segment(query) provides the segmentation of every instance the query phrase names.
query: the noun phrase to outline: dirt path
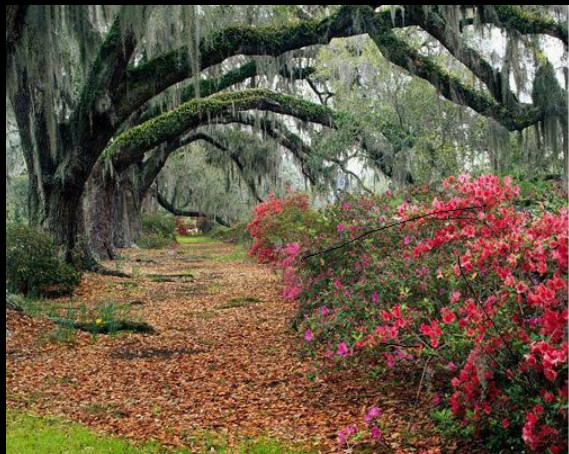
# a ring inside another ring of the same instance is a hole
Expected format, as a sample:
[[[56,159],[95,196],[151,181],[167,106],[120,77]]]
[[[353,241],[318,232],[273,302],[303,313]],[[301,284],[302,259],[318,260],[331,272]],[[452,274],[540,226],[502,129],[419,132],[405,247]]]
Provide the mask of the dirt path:
[[[384,411],[384,418],[392,425],[385,452],[420,452],[422,448],[438,446],[440,442],[428,420],[428,401],[416,409],[414,402],[416,386],[403,383],[389,389],[378,383],[370,393],[370,386],[342,373],[313,381],[308,378],[309,368],[297,355],[298,338],[289,325],[295,307],[280,296],[279,278],[268,268],[240,259],[234,247],[215,242],[179,245],[169,250],[126,250],[120,267],[135,274],[134,280],[89,275],[73,300],[46,303],[97,306],[111,301],[129,303],[134,314],[149,322],[158,332],[154,335],[125,334],[93,337],[81,332],[72,344],[49,341],[54,326],[42,320],[9,316],[6,326],[15,332],[6,344],[6,405],[45,413],[65,415],[102,431],[139,438],[154,438],[170,444],[189,446],[196,449],[214,433],[232,440],[245,436],[267,435],[312,446],[323,452],[338,450],[335,438],[338,429],[354,421],[360,422],[365,407],[378,404]],[[447,446],[443,452],[456,452]]]

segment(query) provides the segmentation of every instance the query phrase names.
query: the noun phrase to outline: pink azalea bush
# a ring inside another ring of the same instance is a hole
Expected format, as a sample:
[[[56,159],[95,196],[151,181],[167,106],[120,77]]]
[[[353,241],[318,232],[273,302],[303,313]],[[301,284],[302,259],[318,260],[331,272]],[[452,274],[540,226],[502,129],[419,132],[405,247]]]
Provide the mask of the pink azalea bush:
[[[315,214],[310,208],[308,196],[302,193],[289,193],[284,197],[280,199],[273,195],[269,195],[269,200],[258,205],[254,209],[255,218],[246,226],[246,230],[253,238],[253,243],[249,255],[256,258],[261,263],[276,263],[285,254],[293,255],[295,242],[307,240],[307,236],[314,232],[313,227],[309,227]]]
[[[255,254],[270,257],[284,269],[286,295],[297,300],[303,347],[325,367],[341,364],[361,371],[365,365],[381,368],[409,368],[428,360],[437,373],[436,406],[452,410],[455,425],[470,435],[481,437],[492,447],[515,446],[542,453],[561,453],[567,442],[567,282],[567,208],[549,211],[516,207],[520,191],[507,177],[463,175],[445,180],[441,188],[416,188],[402,195],[349,198],[320,212],[321,221],[311,224],[312,234],[291,236],[269,254],[260,251],[269,244],[277,244],[273,236],[267,243],[261,235]],[[379,424],[367,413],[365,421],[369,435],[379,438],[384,434]],[[250,232],[275,231],[264,224],[266,207]],[[309,255],[331,248],[326,254]],[[286,200],[282,204],[300,206]]]

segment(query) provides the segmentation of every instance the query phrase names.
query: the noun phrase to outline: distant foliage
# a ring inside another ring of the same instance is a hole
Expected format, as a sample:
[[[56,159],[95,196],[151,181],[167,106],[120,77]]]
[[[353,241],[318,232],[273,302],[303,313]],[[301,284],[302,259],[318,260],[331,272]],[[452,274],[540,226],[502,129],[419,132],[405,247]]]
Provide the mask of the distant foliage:
[[[144,249],[160,249],[169,247],[173,245],[173,237],[164,237],[159,234],[143,234],[138,241],[138,246]]]
[[[174,217],[168,214],[158,213],[152,213],[142,215],[142,226],[143,234],[148,235],[158,235],[167,238],[172,238],[176,229],[176,223]]]
[[[230,227],[226,227],[217,225],[210,233],[209,236],[216,239],[236,244],[245,244],[251,242],[251,238],[250,234],[246,230],[246,223],[242,222],[237,222]]]
[[[298,300],[303,349],[324,368],[347,366],[355,370],[397,368],[403,372],[418,363],[429,370],[433,380],[434,417],[454,432],[484,440],[491,448],[514,447],[515,453],[525,449],[540,453],[561,453],[567,444],[567,282],[568,224],[566,207],[549,212],[533,203],[531,211],[519,205],[519,189],[506,177],[462,175],[446,179],[441,189],[422,187],[405,194],[349,198],[320,212],[321,225],[334,224],[307,237],[290,233],[281,244],[274,238],[275,230],[264,228],[264,219],[271,218],[269,225],[279,225],[282,201],[272,200],[273,208],[263,207],[254,226],[258,237],[256,254],[276,260],[285,270],[286,295]],[[366,421],[368,436],[378,440],[387,429],[375,424],[377,409]],[[339,441],[347,447],[357,431],[351,426],[339,432]],[[325,254],[302,259],[308,253],[329,249],[352,239],[356,241]],[[359,235],[378,230],[357,240]]]
[[[197,227],[200,232],[204,234],[210,234],[214,228],[215,224],[212,220],[207,218],[208,217],[200,217],[197,222]]]
[[[158,249],[167,247],[173,245],[174,235],[177,230],[177,225],[173,216],[161,213],[152,213],[142,215],[142,235],[137,242],[138,246],[147,249]]]
[[[26,295],[43,296],[51,296],[71,293],[80,281],[81,275],[74,267],[66,263],[59,258],[59,252],[52,238],[48,235],[35,228],[22,225],[6,225],[6,284],[10,291]]]

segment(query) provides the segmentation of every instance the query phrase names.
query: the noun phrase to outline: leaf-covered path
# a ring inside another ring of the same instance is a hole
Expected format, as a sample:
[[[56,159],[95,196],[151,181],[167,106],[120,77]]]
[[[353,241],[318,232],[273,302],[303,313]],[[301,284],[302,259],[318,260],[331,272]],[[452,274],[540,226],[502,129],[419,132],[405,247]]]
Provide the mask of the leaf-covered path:
[[[268,267],[254,264],[240,257],[235,247],[212,241],[202,241],[165,250],[127,250],[120,264],[135,277],[126,279],[88,275],[73,300],[62,300],[44,303],[59,307],[84,305],[92,309],[111,301],[128,305],[133,316],[146,320],[158,331],[153,335],[124,333],[113,336],[78,334],[72,343],[53,342],[52,338],[57,329],[45,320],[9,314],[6,326],[15,333],[6,343],[6,405],[43,413],[63,415],[105,432],[138,438],[154,438],[170,444],[200,449],[205,434],[215,434],[232,442],[246,436],[271,436],[325,452],[338,450],[335,439],[337,430],[352,422],[361,423],[364,410],[373,405],[382,407],[384,420],[391,426],[385,447],[376,452],[418,452],[443,445],[428,418],[429,401],[416,402],[417,385],[412,382],[386,386],[384,379],[375,386],[360,383],[347,373],[338,372],[315,380],[310,379],[310,365],[299,357],[297,336],[290,326],[295,307],[280,296],[279,277]],[[442,452],[463,452],[447,443]]]

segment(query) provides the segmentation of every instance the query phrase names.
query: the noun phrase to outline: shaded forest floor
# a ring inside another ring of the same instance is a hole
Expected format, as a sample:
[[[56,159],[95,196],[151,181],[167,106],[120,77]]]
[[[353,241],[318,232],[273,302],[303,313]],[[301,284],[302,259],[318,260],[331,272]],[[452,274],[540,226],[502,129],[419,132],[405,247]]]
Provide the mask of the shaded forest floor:
[[[70,307],[94,314],[111,303],[137,320],[144,320],[156,329],[156,334],[119,333],[112,336],[75,332],[71,335],[44,318],[7,314],[7,326],[13,336],[6,340],[6,406],[42,414],[60,415],[83,423],[99,431],[142,440],[155,439],[168,445],[188,447],[194,451],[209,450],[220,440],[231,445],[242,442],[244,437],[273,437],[309,451],[332,452],[339,450],[336,441],[337,430],[355,422],[361,423],[365,409],[375,405],[381,408],[389,431],[384,445],[372,446],[373,452],[432,453],[476,452],[439,438],[429,417],[430,401],[422,395],[417,403],[418,378],[409,376],[409,381],[378,379],[377,383],[361,382],[353,375],[340,371],[310,380],[311,366],[298,355],[298,335],[290,328],[295,306],[281,297],[279,279],[270,268],[251,263],[237,247],[204,239],[161,250],[125,250],[118,266],[134,276],[129,279],[88,275],[73,298],[41,302],[45,310],[68,311]]]

